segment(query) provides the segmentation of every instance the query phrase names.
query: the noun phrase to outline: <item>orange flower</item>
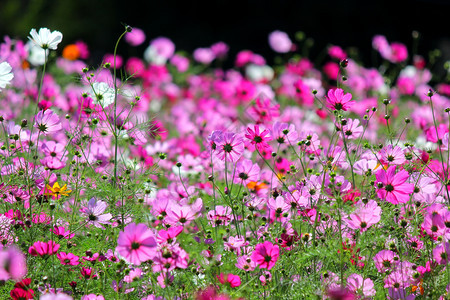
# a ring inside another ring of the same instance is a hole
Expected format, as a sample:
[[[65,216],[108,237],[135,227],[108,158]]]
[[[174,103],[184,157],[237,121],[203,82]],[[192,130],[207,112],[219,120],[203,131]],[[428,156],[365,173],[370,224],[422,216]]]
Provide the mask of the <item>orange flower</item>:
[[[69,44],[71,45],[67,45],[63,50],[62,56],[66,59],[71,60],[75,60],[79,58],[80,56],[80,51],[77,45],[73,44]]]
[[[268,188],[267,184],[263,183],[253,182],[254,181],[247,183],[247,187],[251,190],[255,190],[253,191],[258,192],[260,190]]]

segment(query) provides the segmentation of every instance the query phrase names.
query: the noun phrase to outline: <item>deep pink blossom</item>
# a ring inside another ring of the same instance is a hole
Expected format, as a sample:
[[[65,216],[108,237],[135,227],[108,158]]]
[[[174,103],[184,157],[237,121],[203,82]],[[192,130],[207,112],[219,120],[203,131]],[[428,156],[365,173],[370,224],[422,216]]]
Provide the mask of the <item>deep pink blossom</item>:
[[[266,268],[269,270],[274,266],[277,261],[279,257],[279,247],[278,245],[274,245],[269,241],[264,241],[266,242],[256,245],[255,249],[251,255],[251,259],[258,264],[261,269]]]
[[[376,173],[377,184],[377,194],[380,199],[383,199],[393,204],[405,203],[409,201],[410,195],[414,190],[414,185],[407,182],[409,175],[407,171],[403,170],[395,174],[396,166],[390,166],[387,170],[381,169]]]
[[[79,260],[79,256],[77,256],[72,253],[61,252],[57,254],[57,258],[60,260],[61,264],[66,265],[71,265],[73,266],[78,265],[80,264]]]
[[[47,243],[39,241],[35,242],[31,247],[30,245],[28,252],[33,256],[39,256],[44,257],[52,255],[56,253],[60,247],[60,245],[51,240],[47,242]]]
[[[342,110],[346,111],[350,108],[355,104],[355,100],[351,100],[352,98],[352,94],[348,93],[344,94],[343,90],[339,88],[335,89],[336,90],[330,89],[328,92],[326,100],[326,106],[331,109],[334,110]]]
[[[220,273],[217,277],[220,283],[224,284],[227,283],[229,284],[232,289],[241,285],[241,280],[239,276],[238,275],[230,274],[226,274]]]
[[[260,129],[258,125],[254,125],[253,130],[251,127],[247,127],[247,132],[245,136],[249,141],[249,143],[255,147],[260,153],[264,151],[265,149],[269,148],[269,146],[268,142],[272,139],[270,134],[270,130],[266,129],[261,132],[260,133]]]

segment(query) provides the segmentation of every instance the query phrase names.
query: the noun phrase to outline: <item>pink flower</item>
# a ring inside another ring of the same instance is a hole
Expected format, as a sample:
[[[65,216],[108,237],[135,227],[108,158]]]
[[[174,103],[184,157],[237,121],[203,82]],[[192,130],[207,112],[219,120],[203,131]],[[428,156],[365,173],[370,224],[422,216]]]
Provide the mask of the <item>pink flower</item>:
[[[52,134],[62,129],[62,126],[60,121],[58,115],[53,112],[52,110],[48,109],[44,111],[39,111],[35,118],[35,122],[34,127],[38,129],[41,133],[45,135]]]
[[[444,244],[439,245],[433,249],[433,257],[436,262],[440,264],[445,265],[450,261],[450,244],[447,242],[442,243]]]
[[[112,54],[105,54],[103,58],[103,63],[109,63],[111,66],[111,68],[114,68],[114,55]],[[123,64],[123,59],[121,56],[117,55],[116,55],[115,59],[116,63],[116,68],[121,68]]]
[[[205,64],[210,64],[215,58],[214,52],[209,48],[197,48],[193,53],[194,60],[195,60],[198,62]]]
[[[236,168],[234,180],[233,182],[237,184],[241,183],[246,186],[249,182],[256,182],[259,180],[260,172],[260,168],[257,164],[253,164],[252,160],[246,159],[237,163]]]
[[[358,230],[362,232],[366,231],[369,227],[379,222],[381,218],[381,209],[374,200],[370,200],[370,201],[367,205],[359,207],[349,216],[351,220],[344,219],[348,226],[353,229]]]
[[[393,251],[387,250],[382,250],[375,255],[373,259],[375,263],[375,265],[379,272],[384,273],[390,270],[393,270],[398,261],[398,258]]]
[[[227,54],[229,50],[229,46],[226,43],[222,42],[217,42],[211,46],[211,50],[212,50],[216,58],[224,58]]]
[[[236,134],[232,133],[223,133],[221,141],[216,142],[216,155],[222,160],[228,161],[235,162],[239,159],[243,152],[244,148],[242,137]]]
[[[91,198],[86,206],[80,209],[81,215],[87,219],[87,224],[91,224],[98,228],[105,228],[100,224],[110,224],[109,220],[113,217],[110,213],[104,214],[103,213],[106,209],[108,205],[105,201],[96,200],[95,198]]]
[[[55,254],[58,250],[60,247],[60,245],[50,240],[47,243],[39,241],[35,242],[31,247],[30,245],[28,252],[33,256],[37,256],[44,257]]]
[[[14,246],[7,248],[3,248],[0,254],[0,280],[5,281],[9,279],[12,279],[16,281],[20,280],[21,278],[25,276],[27,272],[26,259],[24,254]]]
[[[336,59],[341,60],[345,59],[347,56],[346,52],[340,47],[338,46],[330,46],[328,49],[328,53],[331,57]]]
[[[406,160],[404,153],[401,147],[397,146],[393,146],[390,144],[384,147],[383,147],[381,151],[380,152],[381,157],[380,160],[383,164],[390,164],[399,165],[403,164]]]
[[[270,146],[266,143],[272,139],[270,133],[271,132],[267,129],[263,130],[265,131],[260,132],[260,129],[258,125],[254,125],[254,130],[247,126],[247,132],[245,135],[246,138],[250,140],[250,144],[255,146],[257,150],[261,153],[262,152],[266,149],[270,147]]]
[[[135,224],[133,223],[126,226],[123,231],[119,233],[118,241],[118,245],[116,251],[127,261],[136,265],[139,265],[143,262],[152,259],[156,254],[156,248],[157,244],[153,232],[144,224]]]
[[[269,241],[265,241],[265,242],[257,245],[251,256],[251,259],[258,264],[261,269],[266,268],[269,270],[274,266],[278,259],[279,255],[279,247],[278,245],[274,245]]]
[[[87,295],[85,295],[81,297],[81,300],[104,300],[106,299],[102,296],[104,295],[89,294]]]
[[[291,209],[291,205],[290,204],[286,202],[282,196],[279,196],[274,199],[275,198],[270,198],[267,203],[268,208],[275,212],[278,215],[280,215],[287,212]]]
[[[333,80],[337,80],[339,73],[339,66],[337,63],[333,62],[328,62],[324,65],[323,70],[327,77]]]
[[[71,253],[69,253],[61,252],[57,254],[57,258],[60,260],[61,264],[66,265],[71,265],[73,266],[78,265],[80,264],[79,260],[79,256],[77,256]]]
[[[146,36],[143,30],[139,28],[133,27],[132,31],[125,34],[125,41],[129,44],[133,46],[138,46],[142,44],[145,41],[146,37]]]
[[[405,203],[409,201],[410,195],[414,190],[414,185],[406,182],[408,180],[409,176],[408,172],[404,170],[401,171],[396,174],[395,173],[396,166],[390,166],[387,170],[381,169],[376,173],[377,185],[377,194],[380,199],[383,199],[393,204]]]
[[[248,255],[242,255],[244,256],[239,256],[237,259],[237,263],[234,265],[238,268],[247,272],[252,271],[256,268],[256,264],[253,260],[252,261]]]
[[[226,274],[220,273],[217,277],[220,283],[225,284],[225,283],[229,283],[231,288],[233,288],[237,287],[241,285],[241,280],[239,276],[237,275],[230,274]]]
[[[271,33],[270,32],[268,39],[270,47],[276,52],[281,53],[285,53],[289,52],[292,48],[293,44],[289,37],[285,32],[279,31],[275,31]]]
[[[346,119],[345,124],[346,125],[339,125],[340,131],[341,129],[340,133],[345,135],[345,138],[350,140],[359,138],[362,134],[363,132],[363,128],[364,127],[360,126],[360,123],[358,119]]]
[[[389,57],[388,58],[391,62],[398,63],[405,61],[408,57],[408,53],[407,48],[404,44],[393,42],[390,46],[391,52]]]
[[[328,96],[326,100],[327,101],[326,106],[331,109],[334,110],[342,110],[346,111],[356,102],[350,99],[352,99],[352,94],[348,93],[346,94],[345,95],[343,90],[339,88],[335,89],[336,90],[330,89],[328,92]]]
[[[375,296],[376,292],[374,288],[374,284],[372,280],[368,278],[364,280],[362,276],[358,274],[351,274],[347,279],[347,288],[356,295],[359,291],[361,291],[363,296],[366,297],[370,297]]]
[[[230,207],[217,205],[216,207],[215,205],[215,209],[209,211],[207,215],[207,219],[209,220],[212,227],[216,227],[217,226],[222,225],[226,226],[232,218],[232,210]]]
[[[189,59],[185,57],[176,54],[170,59],[170,63],[176,67],[179,72],[184,72],[188,70],[189,66]]]

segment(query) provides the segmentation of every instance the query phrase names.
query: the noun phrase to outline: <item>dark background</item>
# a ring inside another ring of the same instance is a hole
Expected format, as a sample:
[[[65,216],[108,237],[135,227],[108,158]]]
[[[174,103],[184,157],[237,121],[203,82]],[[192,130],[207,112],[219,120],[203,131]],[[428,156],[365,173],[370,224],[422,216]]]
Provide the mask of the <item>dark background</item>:
[[[267,37],[270,32],[277,29],[287,32],[293,41],[296,32],[303,31],[314,43],[309,54],[314,59],[328,44],[335,44],[346,48],[354,46],[360,50],[360,55],[364,62],[370,65],[372,53],[371,39],[376,34],[384,34],[389,42],[398,41],[406,44],[411,54],[413,46],[412,31],[416,29],[420,34],[417,52],[427,57],[429,51],[438,48],[442,51],[441,61],[449,59],[450,37],[450,0],[371,1],[363,0],[334,1],[316,0],[302,1],[288,0],[260,1],[252,0],[244,1],[222,0],[151,1],[113,0],[62,0],[58,1],[42,0],[0,0],[0,34],[25,39],[28,35],[31,28],[45,27],[63,32],[63,46],[81,39],[88,44],[92,54],[91,63],[95,63],[106,52],[113,52],[115,42],[123,29],[121,22],[144,29],[147,36],[145,44],[137,48],[132,48],[123,43],[119,51],[125,56],[141,56],[149,41],[158,36],[168,36],[175,44],[177,49],[191,52],[198,47],[207,47],[218,41],[223,41],[230,45],[230,52],[232,59],[239,50],[249,49],[264,56],[271,62],[275,54],[268,46]]]

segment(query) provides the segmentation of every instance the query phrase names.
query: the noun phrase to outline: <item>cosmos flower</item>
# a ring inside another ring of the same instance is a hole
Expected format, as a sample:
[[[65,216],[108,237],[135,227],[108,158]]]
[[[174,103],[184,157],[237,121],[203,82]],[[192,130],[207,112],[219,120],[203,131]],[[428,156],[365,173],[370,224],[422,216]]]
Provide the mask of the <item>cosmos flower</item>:
[[[100,224],[109,224],[112,217],[111,213],[103,214],[106,209],[108,205],[105,201],[96,200],[95,198],[91,198],[88,203],[87,206],[80,209],[81,215],[87,219],[87,223],[94,226],[98,228],[105,228]]]
[[[338,111],[342,110],[346,111],[352,106],[355,104],[355,101],[351,100],[353,95],[349,93],[345,94],[343,90],[339,88],[335,89],[336,90],[330,89],[328,92],[326,100],[326,106],[332,110],[338,110]]]
[[[387,170],[381,169],[376,173],[377,185],[378,189],[377,194],[380,199],[384,199],[388,202],[395,204],[404,203],[408,202],[410,198],[410,194],[414,191],[414,185],[407,182],[409,175],[407,171],[403,170],[395,174],[396,166],[390,166]]]
[[[92,99],[93,99],[92,103],[94,104],[98,104],[105,108],[114,103],[115,96],[115,92],[114,89],[104,82],[96,82],[92,84],[92,88],[90,92],[91,95],[93,95]]]
[[[59,118],[58,115],[48,108],[47,110],[43,111],[39,111],[35,118],[35,122],[34,127],[38,129],[41,133],[45,135],[52,134],[62,129],[62,126]]]
[[[12,68],[10,64],[7,62],[3,62],[1,63],[0,64],[0,90],[6,87],[6,85],[10,84],[10,82],[14,77],[13,73],[11,73]]]
[[[157,243],[153,233],[145,224],[135,224],[133,223],[126,226],[123,231],[119,233],[118,241],[118,245],[116,251],[127,261],[136,265],[139,265],[143,262],[154,258],[156,254],[156,249]]]
[[[62,41],[62,37],[63,37],[62,33],[58,31],[54,31],[52,32],[47,28],[40,28],[38,33],[34,27],[30,32],[31,37],[27,37],[39,47],[45,50],[48,49],[55,50],[57,49],[57,45]]]
[[[274,245],[269,241],[264,241],[266,242],[256,245],[256,247],[251,256],[251,259],[258,264],[261,269],[266,268],[269,270],[274,266],[278,259],[279,255],[279,247],[278,245]]]

